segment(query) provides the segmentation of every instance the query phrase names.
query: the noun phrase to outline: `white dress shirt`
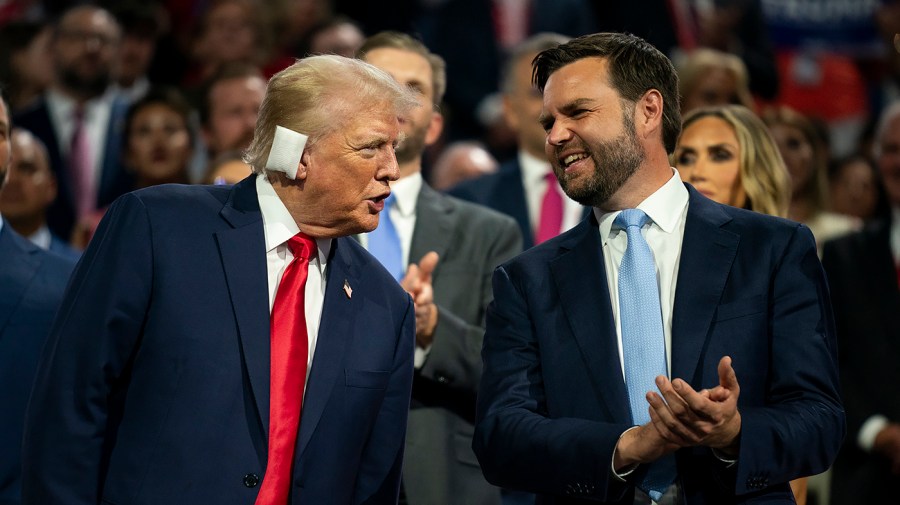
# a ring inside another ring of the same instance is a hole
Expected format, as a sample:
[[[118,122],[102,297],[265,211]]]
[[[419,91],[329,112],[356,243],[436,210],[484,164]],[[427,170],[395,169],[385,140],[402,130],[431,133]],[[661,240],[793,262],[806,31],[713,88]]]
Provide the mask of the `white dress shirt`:
[[[91,160],[91,177],[95,190],[95,194],[99,194],[99,188],[112,106],[116,96],[115,92],[109,91],[103,95],[84,103],[84,120],[89,141]],[[74,100],[52,89],[47,92],[46,99],[49,115],[59,144],[60,152],[65,160],[69,158],[73,134],[75,130],[74,115],[77,104]]]
[[[547,187],[546,175],[552,171],[550,163],[545,159],[539,159],[521,150],[517,153],[522,175],[522,182],[525,192],[529,221],[531,225],[532,232],[536,235],[539,227],[542,203]],[[569,230],[580,222],[584,216],[584,206],[571,199],[559,188],[561,194],[563,198],[563,218],[560,233]]]
[[[671,378],[671,326],[679,262],[687,214],[689,195],[677,171],[673,168],[673,175],[664,185],[638,205],[650,218],[641,231],[653,254],[657,272],[657,279],[660,291],[660,303],[665,342],[667,373]],[[627,244],[626,230],[612,229],[613,222],[621,211],[605,213],[597,208],[593,210],[598,221],[611,304],[617,335],[617,347],[624,380],[624,365],[618,293],[618,272]],[[678,503],[679,487],[676,483],[671,486],[657,505],[668,505]],[[655,504],[648,495],[638,489],[635,494],[634,505]],[[613,474],[621,478],[631,473],[635,468],[618,474],[613,469]]]
[[[262,175],[258,175],[256,181],[258,199],[263,220],[267,266],[269,304],[270,314],[273,307],[278,285],[285,270],[293,257],[287,245],[289,239],[301,231],[269,181]],[[304,304],[308,343],[307,379],[312,365],[324,302],[327,260],[332,246],[332,239],[316,239],[317,255],[310,260],[305,290]]]

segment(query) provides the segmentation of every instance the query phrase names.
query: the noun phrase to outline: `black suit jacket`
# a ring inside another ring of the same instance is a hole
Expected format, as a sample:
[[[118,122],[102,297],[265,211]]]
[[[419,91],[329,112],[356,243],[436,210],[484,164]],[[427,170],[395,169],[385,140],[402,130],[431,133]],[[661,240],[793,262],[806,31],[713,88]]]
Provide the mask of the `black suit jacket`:
[[[891,473],[889,461],[880,455],[867,453],[859,448],[857,438],[861,425],[873,415],[884,415],[892,422],[900,422],[900,292],[889,241],[890,225],[889,221],[879,221],[856,233],[826,243],[823,252],[823,261],[828,277],[832,295],[840,354],[841,380],[848,424],[848,436],[834,466],[832,505],[848,505],[866,503],[897,503],[897,491],[900,487],[900,477]]]

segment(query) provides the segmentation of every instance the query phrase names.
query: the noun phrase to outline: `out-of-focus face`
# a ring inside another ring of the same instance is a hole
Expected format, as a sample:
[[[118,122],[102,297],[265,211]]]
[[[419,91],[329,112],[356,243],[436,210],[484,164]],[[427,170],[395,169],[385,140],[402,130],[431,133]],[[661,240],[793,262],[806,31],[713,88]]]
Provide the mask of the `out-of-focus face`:
[[[13,131],[8,143],[10,149],[6,150],[11,154],[8,179],[0,194],[0,213],[13,222],[41,216],[57,196],[57,187],[55,179],[50,170],[46,153],[31,134],[24,130],[17,129]]]
[[[108,12],[91,7],[78,7],[65,14],[58,27],[56,37],[53,43],[54,60],[57,69],[59,82],[66,88],[88,96],[96,96],[102,94],[110,82],[113,65],[117,57],[120,43],[120,29]]]
[[[325,30],[317,34],[310,43],[310,53],[315,54],[335,54],[347,57],[353,57],[364,42],[365,36],[357,27],[349,23],[342,23]]]
[[[241,151],[247,148],[252,140],[260,106],[265,95],[266,83],[261,77],[254,76],[222,80],[211,89],[207,99],[210,107],[208,123],[203,130],[205,142],[213,156],[229,150]]]
[[[542,97],[539,91],[533,85],[531,80],[532,70],[531,62],[537,53],[521,57],[511,69],[513,83],[512,90],[504,96],[504,116],[511,129],[516,132],[520,148],[539,159],[543,159],[546,134],[538,119],[541,113],[542,103]]]
[[[431,66],[425,57],[415,52],[400,49],[384,47],[369,51],[364,59],[369,63],[387,72],[400,84],[414,91],[419,105],[415,107],[403,122],[403,130],[406,137],[398,147],[396,156],[399,163],[406,164],[420,158],[426,146],[437,140],[441,124],[435,124],[435,120],[438,115],[433,108],[433,75]],[[419,169],[416,162],[413,166],[405,167],[409,173],[402,173],[401,176],[406,176]]]
[[[802,194],[808,187],[811,182],[814,170],[814,154],[813,147],[808,139],[799,128],[783,124],[771,124],[769,128],[783,158],[791,178],[794,195]]]
[[[566,65],[551,74],[544,88],[541,122],[546,132],[545,154],[550,161],[560,185],[570,198],[585,205],[607,208],[606,204],[638,169],[646,156],[635,132],[633,106],[625,110],[619,94],[609,83],[608,63],[605,59],[589,57]]]
[[[51,50],[52,28],[47,27],[34,37],[29,45],[19,52],[11,55],[11,66],[14,72],[17,72],[22,80],[39,89],[44,89],[53,83],[55,75]]]
[[[833,179],[830,188],[830,194],[833,211],[865,219],[871,218],[874,213],[878,198],[878,190],[873,168],[868,162],[861,159],[854,159],[842,165]]]
[[[714,201],[736,207],[744,207],[746,203],[746,194],[740,180],[740,156],[741,148],[733,128],[723,119],[711,115],[694,121],[683,130],[674,153],[675,165],[684,181],[691,183],[698,191]]]
[[[889,201],[892,206],[900,206],[900,113],[893,116],[887,123],[881,138],[877,140],[880,144],[880,153],[877,160],[878,165]]]
[[[8,111],[4,101],[0,99],[0,190],[3,187],[8,175],[10,162],[10,123]]]
[[[248,12],[247,2],[229,1],[217,4],[209,11],[205,20],[204,29],[197,43],[195,54],[201,63],[211,63],[215,64],[230,61],[252,61],[257,49],[257,38],[256,28],[252,21],[252,13]]]
[[[361,105],[353,112],[342,113],[333,119],[341,125],[306,148],[300,170],[306,167],[302,177],[297,176],[303,190],[291,185],[287,188],[288,194],[281,197],[289,211],[301,204],[305,209],[315,209],[314,215],[295,216],[304,231],[310,230],[317,237],[334,237],[373,231],[377,227],[380,213],[384,208],[384,201],[390,193],[389,182],[399,178],[399,168],[394,151],[401,134],[401,123],[392,104],[385,100]],[[354,97],[344,97],[348,101]]]
[[[733,73],[725,69],[719,68],[714,68],[706,72],[698,82],[696,87],[682,99],[682,112],[686,113],[694,109],[707,106],[734,104],[739,104],[738,89],[738,82]]]
[[[140,180],[153,184],[178,181],[184,178],[192,151],[188,126],[182,116],[170,107],[162,103],[151,103],[138,110],[133,116],[127,146],[127,163]]]

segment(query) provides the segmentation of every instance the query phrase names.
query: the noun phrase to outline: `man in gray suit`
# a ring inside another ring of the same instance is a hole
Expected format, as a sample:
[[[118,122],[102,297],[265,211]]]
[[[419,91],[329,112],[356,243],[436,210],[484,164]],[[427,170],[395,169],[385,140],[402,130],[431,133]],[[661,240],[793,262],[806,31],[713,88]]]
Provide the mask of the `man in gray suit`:
[[[357,56],[391,74],[401,84],[417,91],[421,103],[404,122],[405,139],[396,150],[401,179],[391,184],[393,199],[378,229],[361,240],[392,271],[416,302],[416,368],[404,459],[403,488],[406,502],[412,505],[444,504],[489,505],[500,504],[500,490],[486,483],[471,448],[476,390],[481,374],[481,347],[485,309],[492,298],[491,281],[492,269],[521,251],[521,235],[514,220],[492,210],[440,194],[425,184],[420,171],[424,148],[438,140],[444,121],[437,109],[446,86],[444,62],[421,43],[405,34],[385,32],[369,37]],[[382,259],[375,249],[383,250],[386,233],[400,247]]]

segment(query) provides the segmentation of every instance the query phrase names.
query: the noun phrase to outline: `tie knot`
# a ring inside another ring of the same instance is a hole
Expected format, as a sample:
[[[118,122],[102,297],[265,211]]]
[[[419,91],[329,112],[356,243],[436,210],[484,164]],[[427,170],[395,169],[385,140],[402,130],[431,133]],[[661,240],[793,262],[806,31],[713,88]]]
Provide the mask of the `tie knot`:
[[[650,217],[640,209],[623,209],[614,221],[614,225],[618,226],[619,228],[627,230],[628,227],[635,226],[642,228],[646,224]]]
[[[315,241],[311,237],[301,232],[299,232],[289,239],[287,245],[293,256],[305,260],[309,260],[315,255],[316,247]]]
[[[557,182],[557,178],[554,172],[551,168],[544,176],[545,181],[549,184],[556,184]]]

